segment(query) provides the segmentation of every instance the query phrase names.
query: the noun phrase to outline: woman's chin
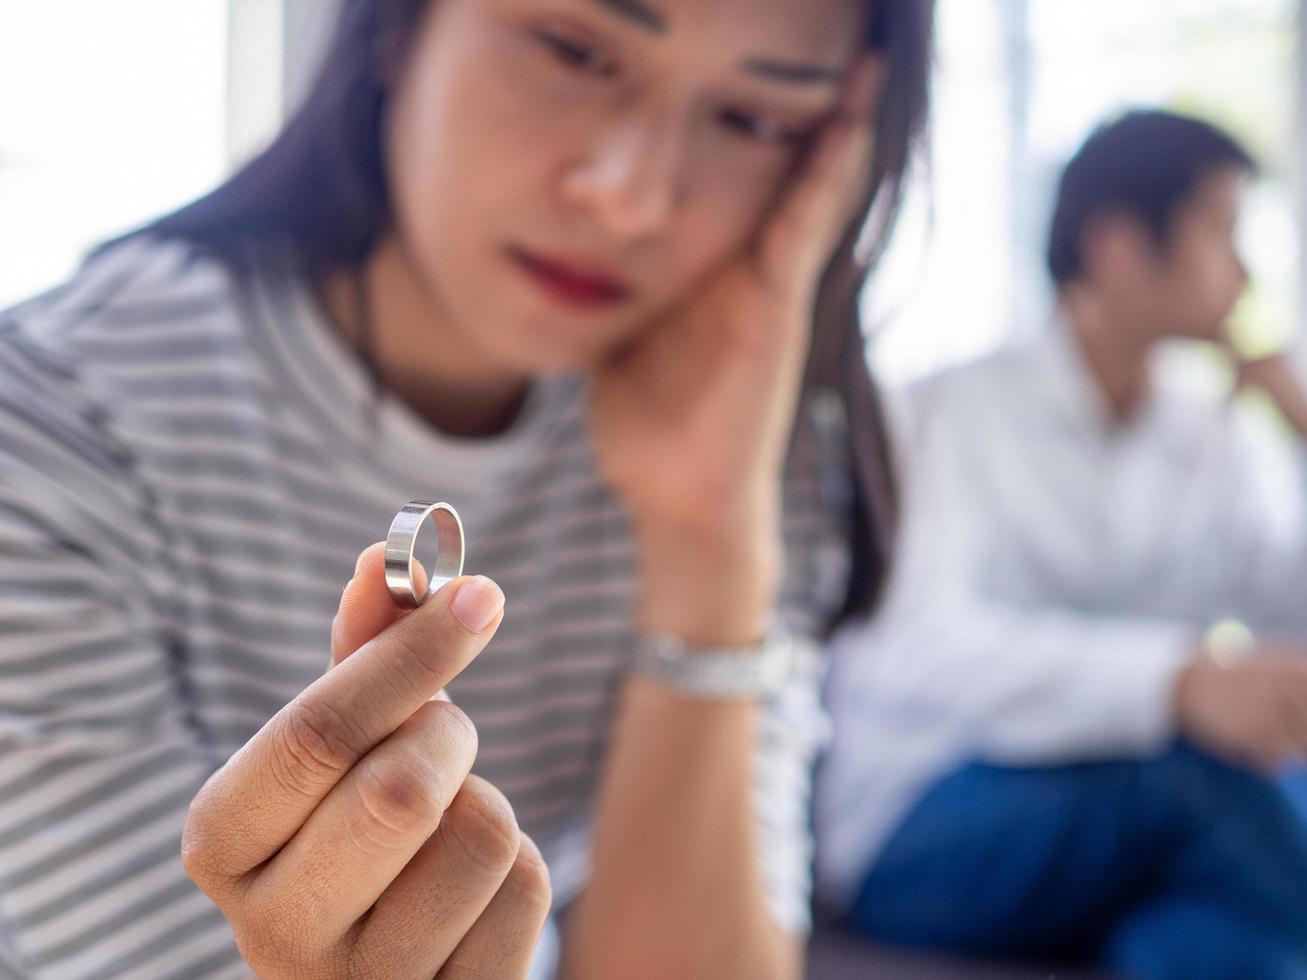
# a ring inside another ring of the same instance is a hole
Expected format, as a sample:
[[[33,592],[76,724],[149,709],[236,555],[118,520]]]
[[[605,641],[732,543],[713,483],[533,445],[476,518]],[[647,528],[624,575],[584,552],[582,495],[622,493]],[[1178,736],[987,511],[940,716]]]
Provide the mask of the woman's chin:
[[[614,348],[615,344],[600,337],[577,335],[538,322],[523,323],[521,330],[501,328],[494,345],[497,359],[516,373],[527,375],[551,375],[588,372],[604,360]]]
[[[520,309],[506,313],[498,322],[493,342],[500,357],[510,359],[517,369],[534,373],[557,373],[584,372],[597,366],[626,344],[638,331],[638,321],[625,316],[580,316],[537,307],[533,309]]]

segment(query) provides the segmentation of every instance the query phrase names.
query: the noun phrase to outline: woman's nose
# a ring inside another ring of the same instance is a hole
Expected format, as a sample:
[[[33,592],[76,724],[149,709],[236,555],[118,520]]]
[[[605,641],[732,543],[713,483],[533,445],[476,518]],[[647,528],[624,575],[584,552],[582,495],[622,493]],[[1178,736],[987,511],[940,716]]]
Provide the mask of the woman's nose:
[[[565,178],[564,193],[569,203],[591,210],[615,239],[632,240],[650,236],[666,225],[676,205],[682,166],[682,138],[673,124],[644,121],[628,122],[609,131],[587,156],[570,171]]]

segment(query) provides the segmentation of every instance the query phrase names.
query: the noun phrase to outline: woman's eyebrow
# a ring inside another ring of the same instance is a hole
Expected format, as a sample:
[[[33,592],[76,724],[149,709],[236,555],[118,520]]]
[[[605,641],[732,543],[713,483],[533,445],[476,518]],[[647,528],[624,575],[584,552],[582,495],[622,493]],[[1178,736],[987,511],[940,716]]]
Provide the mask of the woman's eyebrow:
[[[591,0],[595,3],[618,15],[623,17],[652,32],[660,35],[666,33],[667,25],[665,17],[658,11],[641,0]]]
[[[824,85],[837,84],[844,74],[844,68],[827,65],[783,62],[770,58],[748,58],[741,64],[744,71],[781,83],[800,85]],[[595,4],[661,37],[667,30],[667,21],[663,14],[641,0],[590,0]]]

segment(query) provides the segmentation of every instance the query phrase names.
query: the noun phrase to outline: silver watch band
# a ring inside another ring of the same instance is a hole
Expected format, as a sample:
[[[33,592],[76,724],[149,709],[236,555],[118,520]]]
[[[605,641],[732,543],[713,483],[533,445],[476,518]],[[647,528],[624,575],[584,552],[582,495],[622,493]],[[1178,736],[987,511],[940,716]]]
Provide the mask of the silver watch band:
[[[781,690],[789,679],[794,659],[794,644],[789,636],[774,630],[763,643],[754,646],[701,648],[688,646],[678,635],[664,633],[643,633],[638,636],[633,667],[638,674],[691,697],[716,700],[745,700],[768,696]]]

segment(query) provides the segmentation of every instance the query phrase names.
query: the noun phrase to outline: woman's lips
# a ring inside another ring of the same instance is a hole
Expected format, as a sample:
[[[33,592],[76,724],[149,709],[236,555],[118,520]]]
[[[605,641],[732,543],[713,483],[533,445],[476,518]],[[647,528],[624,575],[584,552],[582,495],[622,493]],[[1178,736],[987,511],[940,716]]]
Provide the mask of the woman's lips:
[[[512,246],[508,251],[516,263],[531,275],[534,281],[553,297],[572,307],[591,308],[616,304],[628,298],[631,293],[631,288],[610,274],[577,261],[534,253]]]

